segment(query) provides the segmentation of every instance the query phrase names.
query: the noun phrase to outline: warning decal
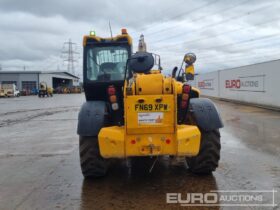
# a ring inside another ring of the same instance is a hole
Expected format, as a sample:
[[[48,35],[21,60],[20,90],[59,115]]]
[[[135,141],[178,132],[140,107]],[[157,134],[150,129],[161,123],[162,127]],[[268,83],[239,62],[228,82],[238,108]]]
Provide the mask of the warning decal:
[[[144,124],[161,124],[163,121],[163,112],[139,112],[138,115],[138,123],[139,125]]]

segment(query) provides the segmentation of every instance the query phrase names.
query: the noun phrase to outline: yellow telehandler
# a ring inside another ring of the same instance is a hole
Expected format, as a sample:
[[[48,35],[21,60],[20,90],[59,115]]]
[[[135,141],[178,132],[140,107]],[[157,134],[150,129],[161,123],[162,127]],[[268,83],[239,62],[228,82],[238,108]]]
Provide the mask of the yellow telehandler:
[[[48,87],[46,82],[40,82],[39,87],[38,96],[39,98],[47,96],[48,97],[52,97],[53,95],[53,88],[49,87]]]
[[[138,52],[132,54],[132,39],[124,28],[121,34],[111,38],[101,38],[92,33],[88,36],[84,36],[83,44],[84,48],[84,76],[83,81],[86,100],[79,113],[77,133],[80,137],[80,157],[81,169],[84,177],[98,177],[106,175],[108,168],[108,162],[112,158],[154,157],[161,156],[184,157],[190,170],[197,174],[209,174],[217,168],[220,157],[220,137],[219,128],[224,127],[215,105],[211,100],[199,97],[201,91],[189,85],[188,80],[194,79],[194,63],[197,57],[191,53],[185,54],[181,70],[175,67],[172,72],[172,76],[168,77],[161,73],[160,57],[146,51],[143,35],[140,40]]]

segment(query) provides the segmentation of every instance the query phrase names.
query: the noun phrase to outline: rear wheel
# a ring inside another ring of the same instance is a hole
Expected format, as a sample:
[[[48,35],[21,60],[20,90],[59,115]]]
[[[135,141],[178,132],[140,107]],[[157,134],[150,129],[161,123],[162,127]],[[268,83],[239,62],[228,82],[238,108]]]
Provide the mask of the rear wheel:
[[[81,169],[83,174],[85,178],[90,177],[101,177],[106,175],[108,169],[108,165],[107,160],[104,159],[100,154],[99,148],[98,139],[97,137],[86,137],[80,136],[79,146],[80,154],[80,159]]]
[[[198,155],[194,157],[190,157],[186,158],[187,163],[189,167],[190,171],[196,174],[209,174],[214,171],[215,171],[218,166],[218,165],[220,158],[220,151],[221,147],[220,140],[220,134],[218,130],[213,130],[215,131],[201,131],[201,139],[200,150]]]

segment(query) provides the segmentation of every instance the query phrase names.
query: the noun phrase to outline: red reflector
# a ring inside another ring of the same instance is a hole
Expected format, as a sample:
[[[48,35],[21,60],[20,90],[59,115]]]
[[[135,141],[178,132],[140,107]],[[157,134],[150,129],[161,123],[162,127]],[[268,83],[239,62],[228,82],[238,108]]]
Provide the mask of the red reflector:
[[[181,108],[186,108],[187,106],[187,101],[181,101]]]
[[[188,85],[184,85],[183,90],[184,93],[189,93],[190,91],[190,86]]]
[[[111,95],[115,95],[116,93],[115,87],[113,86],[109,86],[107,92],[108,90],[108,94]]]
[[[166,144],[170,144],[171,142],[171,140],[170,139],[166,139]]]
[[[136,142],[137,141],[133,139],[132,141],[131,139],[131,144],[135,144]]]

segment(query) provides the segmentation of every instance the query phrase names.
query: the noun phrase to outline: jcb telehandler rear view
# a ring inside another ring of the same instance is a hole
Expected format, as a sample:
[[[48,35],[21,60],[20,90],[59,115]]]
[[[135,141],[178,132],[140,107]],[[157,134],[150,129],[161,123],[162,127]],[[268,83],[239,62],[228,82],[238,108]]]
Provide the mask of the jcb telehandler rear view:
[[[160,61],[159,56],[146,52],[146,46],[142,36],[140,40],[138,52],[132,54],[132,40],[125,29],[122,29],[122,34],[112,38],[102,38],[93,34],[84,37],[83,43],[84,47],[84,86],[86,101],[81,108],[79,115],[78,128],[78,133],[80,137],[80,157],[82,173],[86,177],[95,177],[104,176],[107,172],[110,158],[150,157],[159,156],[181,156],[185,157],[190,170],[195,173],[202,174],[209,174],[217,168],[220,157],[220,138],[219,129],[224,126],[214,105],[209,99],[199,98],[200,93],[198,89],[190,86],[187,81],[194,78],[194,69],[193,64],[197,58],[191,53],[185,55],[183,61],[185,68],[177,71],[177,67],[173,69],[172,76],[168,77],[161,73]]]

